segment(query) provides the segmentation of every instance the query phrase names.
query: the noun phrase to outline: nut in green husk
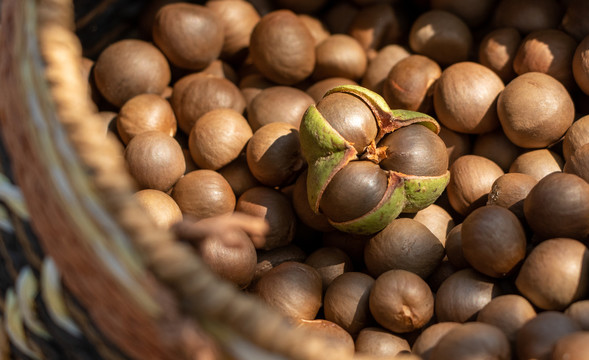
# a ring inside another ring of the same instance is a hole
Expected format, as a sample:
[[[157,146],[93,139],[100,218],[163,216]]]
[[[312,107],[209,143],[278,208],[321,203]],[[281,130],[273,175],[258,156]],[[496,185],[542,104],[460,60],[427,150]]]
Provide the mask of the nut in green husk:
[[[437,135],[440,129],[436,120],[426,114],[405,110],[391,110],[384,99],[378,94],[360,86],[346,85],[331,89],[316,106],[310,106],[303,117],[300,127],[301,148],[309,167],[307,180],[309,205],[316,212],[325,214],[335,228],[345,232],[360,234],[371,234],[380,231],[402,212],[415,212],[432,204],[442,193],[449,181],[448,158],[444,143]]]

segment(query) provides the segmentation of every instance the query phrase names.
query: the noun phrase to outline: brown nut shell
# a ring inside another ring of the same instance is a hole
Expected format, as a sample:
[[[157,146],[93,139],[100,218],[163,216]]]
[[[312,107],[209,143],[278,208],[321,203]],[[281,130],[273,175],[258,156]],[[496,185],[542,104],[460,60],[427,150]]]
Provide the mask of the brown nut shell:
[[[121,108],[116,118],[117,131],[122,141],[126,144],[136,135],[142,132],[149,131],[159,131],[170,136],[175,136],[177,129],[177,122],[173,111],[169,102],[159,95],[146,93],[138,95],[128,100]]]
[[[433,349],[437,344],[441,338],[451,330],[462,324],[455,322],[439,322],[429,326],[422,331],[416,339],[411,348],[411,352],[425,360],[429,360]]]
[[[487,205],[474,210],[463,221],[461,241],[464,256],[471,266],[482,273],[495,278],[505,277],[513,272],[526,255],[526,238],[523,226],[515,214],[503,207],[495,205]]]
[[[316,46],[316,65],[312,77],[316,80],[320,80],[332,77],[340,77],[358,80],[364,75],[367,65],[367,57],[364,49],[358,41],[351,36],[344,34],[333,34]]]
[[[440,67],[436,62],[425,56],[419,55],[411,55],[396,63],[391,69],[383,83],[383,87],[382,94],[385,100],[392,109],[403,109],[427,113],[431,112],[433,105],[432,101],[433,91],[433,85],[437,79],[441,76],[442,71]]]
[[[432,204],[414,214],[413,219],[423,224],[438,238],[443,245],[445,245],[446,239],[449,233],[454,227],[455,223],[451,215],[442,207],[436,204]]]
[[[234,211],[236,200],[235,196],[229,184],[222,175],[212,170],[204,169],[200,169],[188,173],[178,180],[172,191],[172,196],[179,206],[183,213],[194,217],[197,219],[202,219],[215,216],[230,214]]]
[[[290,184],[294,182],[298,176],[304,169],[306,163],[301,153],[299,134],[298,130],[293,126],[287,123],[281,122],[274,122],[263,126],[256,131],[249,141],[246,147],[247,162],[251,172],[258,181],[267,186],[281,186]]]
[[[139,186],[141,188],[147,188],[159,190],[166,192],[178,181],[185,171],[185,163],[183,154],[179,143],[173,138],[167,134],[157,131],[148,131],[137,135],[130,141],[125,149],[124,155],[128,170]]]
[[[159,190],[149,189],[144,189],[135,193],[134,197],[153,220],[157,226],[165,229],[169,229],[173,225],[183,220],[183,216],[181,210],[171,196],[164,192]]]
[[[273,86],[262,90],[259,94],[254,97],[247,107],[247,117],[253,131],[257,131],[260,127],[273,122],[283,122],[291,125],[298,129],[303,115],[309,106],[315,104],[314,99],[302,90],[293,87],[285,86]]]
[[[302,329],[307,332],[310,336],[322,338],[326,341],[326,351],[333,355],[345,356],[352,357],[355,351],[354,340],[348,332],[338,325],[328,320],[322,319],[308,320],[304,319],[297,322],[296,325],[299,329]]]
[[[490,69],[478,63],[465,61],[454,64],[444,69],[434,89],[433,101],[438,120],[445,126],[454,131],[472,134],[480,134],[494,130],[499,126],[499,122],[496,105],[498,95],[503,91],[504,85],[499,76]]]
[[[93,68],[94,79],[97,87],[104,98],[115,106],[120,107],[128,100],[137,95],[144,93],[162,94],[171,79],[171,72],[167,60],[160,50],[153,45],[145,41],[132,39],[126,39],[111,44],[101,52]]]
[[[562,10],[561,5],[558,1],[552,0],[501,0],[494,10],[493,24],[497,27],[514,27],[524,34],[543,29],[557,28],[562,16]]]
[[[562,172],[564,162],[561,156],[557,153],[548,149],[538,149],[524,152],[515,158],[509,168],[509,173],[520,173],[529,175],[538,181],[547,175],[556,172]]]
[[[444,247],[438,238],[424,225],[415,220],[407,218],[399,218],[394,220],[386,227],[367,242],[364,252],[364,260],[369,273],[376,277],[392,269],[400,269],[412,272],[425,279],[429,276],[440,263],[444,255]]]
[[[316,104],[324,97],[327,92],[333,88],[343,85],[359,85],[355,81],[350,79],[339,77],[331,77],[316,82],[310,86],[306,89],[306,93],[311,96]]]
[[[383,94],[383,84],[393,66],[403,59],[409,56],[410,54],[407,49],[397,44],[390,44],[381,48],[378,52],[369,62],[365,73],[362,79],[361,85],[379,94]]]
[[[565,237],[582,240],[586,240],[589,235],[589,184],[577,175],[557,172],[546,176],[533,187],[524,201],[524,212],[526,220],[536,235],[542,238]]]
[[[448,196],[450,203],[455,210],[462,215],[466,215],[475,208],[485,204],[489,193],[495,180],[504,174],[501,168],[491,160],[475,155],[466,155],[457,159],[450,168],[450,180],[447,189]]]
[[[579,326],[571,319],[562,313],[554,311],[545,311],[540,313],[535,317],[531,319],[522,326],[518,332],[516,342],[516,354],[519,359],[550,359],[551,352],[558,340],[569,334],[574,333],[580,330]]]
[[[513,68],[513,63],[522,38],[518,30],[512,27],[503,27],[491,31],[485,35],[479,46],[478,59],[481,64],[489,68],[499,75],[503,82],[507,83],[517,76]]]
[[[223,46],[224,38],[224,28],[223,24],[214,12],[205,6],[181,2],[166,5],[159,9],[155,17],[152,34],[155,43],[172,63],[178,67],[193,70],[201,70],[219,57]]]
[[[452,13],[442,10],[431,10],[421,14],[413,23],[411,29],[409,36],[409,44],[411,48],[415,53],[427,56],[435,61],[442,66],[447,66],[454,63],[467,60],[473,43],[472,35],[470,30],[464,21]]]
[[[563,310],[573,302],[585,297],[589,291],[589,251],[584,244],[576,240],[564,238],[544,240],[533,249],[524,262],[516,279],[515,284],[522,295],[539,308],[546,310]]]
[[[375,280],[370,276],[364,273],[351,271],[345,273],[333,280],[325,293],[324,300],[324,310],[325,318],[339,325],[351,334],[355,336],[370,323],[372,318],[370,313],[369,304],[369,295]]]
[[[345,273],[352,270],[352,265],[350,257],[341,249],[334,247],[321,247],[308,255],[304,262],[317,270],[321,277],[324,291],[325,291],[334,280]]]
[[[573,74],[576,83],[579,87],[585,94],[589,94],[589,62],[587,54],[589,54],[589,34],[577,45],[573,58],[572,66]]]
[[[571,125],[567,131],[563,140],[562,147],[563,159],[567,162],[577,149],[583,146],[589,142],[589,115],[587,115],[582,117],[577,120]]]
[[[475,140],[473,145],[472,154],[485,157],[495,162],[501,167],[503,171],[507,172],[515,159],[520,155],[521,149],[512,143],[505,135],[501,129],[495,131],[478,135]]]
[[[497,178],[493,184],[488,196],[487,205],[497,205],[508,209],[514,213],[521,221],[525,221],[523,205],[525,199],[532,188],[536,185],[537,181],[536,179],[529,175],[520,173],[508,173]]]
[[[263,16],[253,30],[250,41],[250,54],[257,69],[267,78],[279,84],[291,85],[299,82],[310,76],[313,71],[316,62],[315,53],[315,43],[311,34],[302,21],[291,10],[276,10]]]
[[[518,76],[510,82],[500,94],[497,101],[497,111],[502,128],[506,135],[515,145],[525,148],[541,148],[546,147],[558,141],[565,133],[574,120],[574,104],[567,90],[560,82],[549,75],[537,72],[530,72]]]
[[[371,313],[376,321],[385,328],[397,333],[403,333],[410,332],[423,327],[429,322],[433,315],[434,309],[434,301],[432,293],[429,287],[425,281],[417,275],[411,272],[403,270],[391,270],[382,274],[376,279],[369,296],[369,305]]]
[[[573,74],[571,64],[573,60],[573,56],[577,47],[577,43],[575,39],[563,31],[555,29],[546,29],[532,32],[523,39],[514,58],[513,67],[516,73],[520,75],[527,72],[540,72],[552,76],[562,83],[567,89],[572,89],[574,82]]]
[[[288,198],[278,190],[263,186],[258,186],[245,191],[239,198],[236,205],[236,211],[263,218],[269,224],[269,231],[265,235],[264,244],[256,244],[256,248],[261,249],[268,250],[287,245],[292,242],[295,233],[296,225],[296,220],[292,206]]]
[[[321,306],[322,296],[322,291],[321,278],[315,269],[308,265],[302,263],[287,261],[275,267],[262,276],[253,288],[253,292],[259,296],[265,303],[282,313],[285,316],[294,320],[306,319],[307,320],[314,320]]]
[[[581,328],[585,331],[589,330],[589,300],[580,300],[575,302],[574,302],[565,309],[564,313],[571,318],[577,323],[579,324]]]
[[[214,109],[225,108],[233,109],[239,113],[243,113],[246,105],[245,100],[240,90],[229,80],[210,75],[196,73],[185,76],[179,80],[174,84],[171,99],[171,103],[177,118],[178,125],[184,133],[189,134],[196,121],[204,114]],[[203,94],[209,94],[204,97]]]
[[[536,316],[536,311],[530,302],[522,296],[515,294],[509,294],[496,297],[492,300],[478,313],[476,321],[496,326],[505,334],[510,343],[515,344],[517,334],[523,325]]]
[[[448,169],[448,158],[445,144],[442,139],[429,129],[419,124],[413,124],[396,130],[384,136],[382,140],[378,142],[378,147],[386,147],[386,156],[379,164],[381,168],[398,172],[409,175],[420,176],[437,176],[445,174]]]
[[[511,360],[511,350],[510,345],[506,337],[501,330],[492,325],[476,322],[470,322],[451,329],[447,334],[443,336],[432,350],[430,360],[459,360],[482,359]]]
[[[585,331],[572,333],[561,337],[555,344],[552,353],[552,360],[581,360],[589,358],[589,332]]]
[[[253,134],[252,130],[247,121],[241,114],[232,109],[215,109],[206,113],[198,119],[190,131],[188,144],[191,156],[195,163],[201,168],[206,169],[217,170],[238,158],[244,149],[247,143]]]
[[[501,295],[501,291],[497,285],[494,279],[480,273],[470,268],[466,268],[458,271],[448,277],[441,285],[436,293],[435,314],[438,321],[466,322],[474,319],[480,310],[485,306],[495,297]]]
[[[401,352],[410,352],[410,346],[407,340],[399,336],[379,327],[365,327],[359,332],[355,342],[355,349],[358,354],[368,355],[378,357],[387,357],[400,355]]]

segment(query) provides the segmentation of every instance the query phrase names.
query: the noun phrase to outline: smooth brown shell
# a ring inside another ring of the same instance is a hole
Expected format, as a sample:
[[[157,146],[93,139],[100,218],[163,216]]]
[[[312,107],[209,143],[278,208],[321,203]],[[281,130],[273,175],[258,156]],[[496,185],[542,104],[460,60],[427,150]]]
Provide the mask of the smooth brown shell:
[[[261,249],[268,250],[286,245],[292,242],[295,233],[296,225],[296,220],[292,205],[288,198],[278,190],[263,186],[258,186],[245,191],[238,199],[235,210],[241,212],[254,216],[257,216],[265,219],[269,226],[269,230],[265,235],[265,242],[262,244],[256,244],[256,248]]]
[[[589,331],[581,331],[569,334],[562,337],[556,342],[552,351],[552,360],[583,360],[589,358]]]
[[[466,155],[457,159],[450,168],[450,180],[446,190],[450,203],[455,210],[462,215],[466,215],[475,208],[485,204],[489,193],[495,180],[504,174],[500,167],[491,160],[475,155]]]
[[[517,334],[520,328],[531,319],[536,316],[536,311],[530,302],[522,296],[515,294],[509,294],[496,297],[493,299],[478,313],[476,321],[493,325],[500,329],[506,336],[510,343],[515,344]]]
[[[274,10],[263,16],[253,30],[250,41],[250,54],[257,69],[267,78],[279,84],[291,85],[299,82],[310,76],[313,71],[316,60],[314,39],[305,25],[291,10]]]
[[[172,197],[163,191],[151,189],[143,189],[135,193],[134,197],[153,220],[157,226],[165,229],[169,229],[173,225],[183,220],[183,216],[179,207]]]
[[[382,140],[378,143],[377,147],[386,147],[386,157],[378,164],[384,169],[398,172],[409,175],[420,176],[437,176],[445,174],[448,169],[448,157],[445,144],[442,139],[429,129],[420,124],[413,124],[396,130],[384,136]]]
[[[524,34],[543,29],[557,28],[562,16],[562,11],[561,4],[554,0],[501,0],[494,9],[494,16],[492,24],[497,27],[514,27]]]
[[[536,306],[545,310],[563,310],[573,302],[584,298],[589,292],[589,251],[584,244],[576,240],[564,238],[556,238],[543,241],[537,245],[526,258],[515,281],[516,288]]]
[[[325,189],[320,200],[320,210],[331,220],[337,222],[343,222],[359,218],[373,209],[379,204],[385,193],[388,182],[388,178],[385,172],[378,165],[368,161],[352,161],[336,173]]]
[[[397,333],[403,333],[410,332],[423,327],[429,322],[433,315],[434,311],[434,299],[431,290],[425,281],[417,275],[411,272],[403,270],[390,270],[380,275],[376,280],[369,295],[369,305],[371,313],[376,321],[385,328]]]
[[[499,127],[499,122],[496,104],[498,96],[504,89],[504,85],[500,77],[489,68],[477,63],[466,61],[454,64],[444,69],[434,89],[433,101],[438,120],[445,126],[454,131],[472,134],[479,134],[491,131]]]
[[[573,58],[572,66],[574,78],[576,83],[579,87],[585,94],[589,94],[589,59],[587,55],[589,52],[589,36],[586,36],[578,45],[575,51]]]
[[[516,157],[509,168],[509,173],[520,173],[529,175],[538,181],[547,175],[556,172],[562,172],[564,164],[562,157],[557,153],[548,149],[538,149],[534,150],[526,151]]]
[[[464,256],[462,245],[462,230],[463,222],[451,229],[445,241],[445,250],[448,260],[455,268],[460,269],[470,267],[470,265]]]
[[[264,125],[274,122],[283,122],[291,125],[298,129],[302,118],[308,107],[315,104],[314,99],[302,90],[293,87],[283,86],[273,86],[262,90],[259,94],[254,97],[247,107],[247,117],[252,129],[254,132]]]
[[[574,84],[574,79],[571,65],[577,45],[575,39],[563,31],[555,29],[546,29],[532,32],[523,39],[514,58],[513,67],[516,73],[520,75],[527,72],[538,72],[545,73],[557,79],[568,89],[572,89]]]
[[[409,56],[410,54],[408,50],[400,45],[396,44],[390,44],[381,48],[378,52],[369,62],[367,66],[366,71],[362,79],[361,85],[379,94],[383,94],[383,86],[388,74],[394,65],[398,63],[401,60]]]
[[[433,86],[435,82],[441,75],[442,71],[440,67],[436,62],[425,56],[419,55],[411,55],[396,63],[389,72],[386,79],[383,83],[383,87],[382,94],[385,100],[392,109],[404,109],[426,113],[430,113],[433,108]]]
[[[334,247],[322,247],[309,254],[305,261],[306,264],[315,268],[321,276],[324,291],[328,288],[331,283],[338,277],[345,273],[350,271],[353,269],[350,257],[341,249]]]
[[[189,134],[196,121],[204,114],[214,109],[225,108],[233,109],[239,113],[243,113],[246,105],[245,100],[240,90],[229,80],[211,75],[195,73],[185,76],[177,81],[174,85],[171,100],[172,107],[176,115],[179,127],[184,133]],[[202,95],[207,93],[207,97]]]
[[[245,153],[242,153],[239,157],[219,170],[218,171],[229,183],[236,197],[239,197],[244,192],[249,189],[256,186],[260,186],[261,184],[253,175],[249,169]]]
[[[464,155],[470,154],[472,146],[471,143],[471,139],[468,134],[456,132],[445,127],[446,126],[441,126],[438,135],[445,143],[448,156],[448,162],[450,167],[453,164],[455,160]]]
[[[246,147],[247,162],[251,172],[258,181],[267,186],[282,186],[290,184],[294,182],[298,176],[305,168],[306,162],[301,153],[299,134],[298,130],[293,126],[287,123],[279,122],[274,122],[263,126],[256,131],[249,141]]]
[[[563,171],[567,173],[571,173],[576,175],[580,177],[589,183],[589,142],[576,150],[575,152],[565,164]]]
[[[440,241],[426,226],[415,220],[407,218],[399,218],[394,220],[381,231],[376,234],[367,242],[364,253],[365,263],[369,273],[376,277],[392,269],[400,269],[413,272],[423,278],[427,278],[439,264],[444,256],[444,247]]]
[[[475,140],[473,145],[472,154],[485,157],[493,161],[501,167],[503,171],[507,172],[515,159],[520,155],[521,149],[511,142],[505,135],[501,129],[478,135]]]
[[[491,190],[488,195],[487,205],[497,205],[508,209],[514,213],[521,221],[525,221],[523,205],[525,199],[532,188],[536,185],[537,181],[536,179],[529,175],[520,173],[507,173],[496,179],[492,186]]]
[[[306,93],[312,97],[317,104],[325,95],[329,90],[338,86],[345,85],[359,85],[355,81],[350,79],[339,77],[330,77],[316,82],[310,86],[306,89]]]
[[[502,128],[506,135],[515,145],[525,148],[544,148],[558,141],[565,133],[574,120],[574,104],[567,90],[560,82],[549,75],[537,72],[530,72],[520,75],[512,80],[499,95],[497,102],[497,111]]]
[[[206,237],[197,241],[193,241],[193,245],[205,264],[216,274],[222,278],[236,285],[238,288],[243,289],[249,285],[253,279],[256,268],[257,260],[257,255],[254,245],[246,232],[238,230],[229,232],[222,238],[215,236]],[[207,221],[206,219],[200,221]]]
[[[310,336],[322,338],[326,340],[327,345],[325,351],[331,354],[346,354],[350,357],[352,357],[355,351],[354,340],[351,335],[338,325],[328,320],[321,319],[309,320],[304,319],[297,322],[296,326],[300,329],[302,329],[310,334]],[[333,349],[329,350],[331,346]]]
[[[403,18],[390,4],[384,3],[378,3],[362,7],[355,15],[347,31],[348,34],[356,39],[362,46],[366,52],[369,58],[372,58],[381,47],[387,44],[398,43],[403,32],[402,25]]]
[[[439,322],[429,326],[422,331],[416,339],[412,346],[411,351],[415,355],[419,356],[424,360],[429,360],[433,349],[442,337],[450,331],[458,326],[462,325],[457,322]]]
[[[154,130],[159,131],[170,136],[175,136],[177,129],[177,122],[173,111],[169,102],[159,95],[146,93],[138,95],[128,100],[121,108],[116,118],[117,131],[122,141],[126,144],[136,135],[142,132]]]
[[[431,352],[430,360],[461,360],[484,359],[511,360],[511,350],[510,345],[505,335],[495,326],[483,323],[475,322],[470,322],[453,328],[441,338]]]
[[[254,284],[265,274],[273,268],[284,262],[291,261],[303,263],[307,255],[299,246],[291,243],[287,245],[271,249],[272,250],[257,250],[257,263],[255,269],[254,277],[251,284]]]
[[[95,83],[101,94],[106,100],[118,107],[122,106],[126,101],[137,95],[144,93],[162,94],[171,79],[171,72],[167,60],[161,51],[153,45],[145,41],[133,39],[126,39],[111,44],[101,52],[94,66],[93,71]]]
[[[571,318],[585,331],[589,330],[589,300],[581,300],[574,302],[565,309],[564,313]]]
[[[351,36],[344,34],[333,34],[316,46],[316,65],[312,77],[316,80],[320,80],[332,77],[339,77],[348,78],[354,80],[359,80],[363,75],[366,70],[367,64],[367,57],[364,49],[358,41]]]
[[[260,15],[252,4],[246,1],[206,1],[205,6],[214,12],[223,28],[223,35],[224,35],[220,57],[233,61],[241,60],[246,54],[249,47],[250,39],[253,29],[260,19]]]
[[[461,240],[464,257],[475,269],[489,276],[499,278],[508,276],[526,256],[526,238],[523,226],[515,214],[503,207],[495,205],[487,205],[474,210],[469,214],[463,222]]]
[[[224,25],[215,13],[207,7],[200,5],[181,2],[166,5],[159,9],[154,20],[152,34],[155,43],[172,63],[178,67],[193,70],[201,70],[219,57],[224,43]]]
[[[427,56],[435,61],[442,66],[447,66],[451,64],[467,60],[473,44],[472,34],[465,22],[457,16],[447,11],[439,10],[431,10],[421,14],[412,24],[409,36],[409,44],[411,48],[415,53]]]
[[[331,126],[345,139],[352,144],[358,153],[363,153],[365,149],[375,138],[378,132],[378,126],[374,115],[366,103],[354,95],[339,92],[327,95],[320,101],[316,105],[317,109]]]
[[[441,285],[436,293],[435,314],[438,321],[445,321],[464,322],[472,320],[477,316],[478,312],[492,300],[496,296],[501,295],[501,291],[497,285],[494,279],[480,273],[471,268],[467,268],[458,271],[447,278]]]
[[[546,311],[540,313],[535,317],[531,319],[522,326],[518,332],[516,340],[516,354],[519,359],[549,359],[553,348],[559,339],[567,335],[581,330],[577,324],[571,319],[562,313],[554,311]]]
[[[480,63],[494,71],[502,80],[506,84],[516,76],[513,66],[514,59],[520,44],[522,38],[518,30],[512,27],[504,27],[493,30],[486,34],[479,45],[478,58]]]
[[[469,26],[475,28],[485,22],[491,15],[493,7],[497,1],[493,0],[474,1],[467,0],[430,0],[432,9],[446,10],[455,14],[465,21]]]
[[[433,204],[415,213],[412,218],[426,226],[440,241],[444,246],[449,233],[454,227],[455,223],[451,215],[442,207],[436,204]]]
[[[216,109],[206,113],[200,117],[192,128],[189,135],[189,147],[192,159],[201,168],[206,169],[217,170],[238,158],[253,134],[252,130],[247,121],[241,114],[231,109]]]
[[[314,320],[321,306],[322,300],[322,291],[321,278],[315,269],[308,265],[302,263],[287,261],[273,268],[260,278],[254,287],[253,292],[259,296],[263,301],[287,317],[296,320],[304,319],[309,320]]]
[[[325,318],[337,324],[354,336],[371,323],[372,319],[369,307],[369,298],[370,292],[375,281],[372,277],[364,273],[351,271],[344,273],[332,281],[325,293],[324,300],[324,310]]]
[[[396,356],[403,352],[410,352],[410,346],[407,340],[386,330],[379,327],[366,327],[359,332],[356,338],[355,344],[356,352],[359,354],[368,355],[378,357],[385,357]]]
[[[564,160],[567,162],[577,149],[583,146],[589,142],[589,115],[587,115],[582,117],[577,120],[570,126],[565,135],[562,144],[562,151]]]
[[[159,190],[166,192],[178,181],[185,171],[185,163],[184,158],[180,144],[173,138],[167,134],[157,131],[148,131],[137,135],[130,141],[124,151],[124,155],[128,170],[139,186],[141,188],[147,188]]]
[[[179,206],[183,213],[201,219],[221,215],[231,214],[235,208],[236,200],[235,196],[229,184],[222,175],[212,170],[204,169],[199,169],[188,173],[178,180],[172,191],[172,196]]]
[[[524,212],[526,220],[536,235],[542,238],[567,237],[582,240],[586,240],[589,235],[589,184],[577,175],[557,172],[546,176],[533,187],[524,201]]]

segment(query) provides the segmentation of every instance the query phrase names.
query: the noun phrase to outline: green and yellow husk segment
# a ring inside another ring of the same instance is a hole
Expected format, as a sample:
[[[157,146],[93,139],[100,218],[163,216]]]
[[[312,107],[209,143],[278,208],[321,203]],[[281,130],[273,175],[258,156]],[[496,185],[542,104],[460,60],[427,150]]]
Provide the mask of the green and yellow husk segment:
[[[307,186],[309,203],[314,212],[319,213],[319,204],[323,193],[335,174],[352,160],[356,159],[358,154],[350,142],[343,138],[326,120],[313,104],[307,110],[302,119],[299,130],[302,152],[308,164]],[[331,222],[334,227],[341,231],[357,234],[372,234],[381,230],[402,212],[415,212],[432,204],[442,193],[449,181],[449,171],[440,176],[414,176],[388,171],[389,179],[387,189],[382,199],[375,208],[357,219],[339,223]],[[360,86],[347,85],[334,88],[327,92],[325,96],[337,92],[352,94],[363,100],[371,110],[377,121],[379,132],[374,142],[377,142],[385,135],[399,128],[413,124],[423,125],[437,134],[441,128],[434,118],[422,113],[405,110],[391,110],[385,100],[378,94]]]

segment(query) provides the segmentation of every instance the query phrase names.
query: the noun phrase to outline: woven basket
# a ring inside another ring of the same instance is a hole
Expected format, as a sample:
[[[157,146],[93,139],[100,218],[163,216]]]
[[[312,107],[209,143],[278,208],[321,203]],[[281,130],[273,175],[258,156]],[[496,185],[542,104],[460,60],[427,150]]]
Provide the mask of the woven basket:
[[[12,297],[22,275],[33,285],[36,278],[42,285],[36,296],[35,317],[44,327],[46,336],[37,342],[34,333],[22,333],[30,354],[13,344],[20,341],[9,336],[13,353],[19,358],[136,359],[252,358],[343,359],[349,357],[321,339],[310,336],[252,296],[241,292],[212,274],[186,243],[178,242],[173,233],[159,229],[152,223],[132,196],[135,189],[121,159],[119,144],[101,134],[102,125],[95,108],[86,96],[87,83],[81,76],[82,45],[74,32],[75,9],[71,0],[3,0],[0,34],[0,126],[6,156],[10,164],[3,172],[9,172],[22,192],[28,213],[9,206],[14,233],[2,233],[2,290]],[[122,2],[112,1],[84,1],[99,12]],[[43,291],[57,291],[60,301],[48,307],[46,295],[44,303]],[[105,46],[107,41],[98,37],[89,52]],[[0,335],[0,354],[6,354],[5,337]],[[65,314],[56,324],[55,309],[61,309]],[[63,288],[55,285],[56,272],[60,274]]]

